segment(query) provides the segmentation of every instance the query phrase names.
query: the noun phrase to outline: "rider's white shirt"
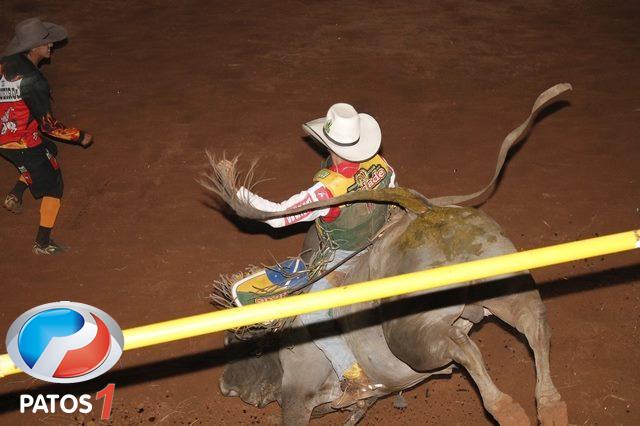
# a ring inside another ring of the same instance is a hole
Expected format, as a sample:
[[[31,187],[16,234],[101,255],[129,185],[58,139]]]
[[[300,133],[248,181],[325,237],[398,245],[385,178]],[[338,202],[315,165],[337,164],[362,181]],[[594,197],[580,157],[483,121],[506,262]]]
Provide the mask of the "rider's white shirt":
[[[263,198],[242,186],[237,192],[237,196],[242,200],[246,201],[252,206],[264,212],[275,212],[282,211],[325,199],[334,197],[324,184],[317,182],[310,188],[292,196],[286,200],[279,203],[273,202]],[[300,222],[308,222],[327,215],[330,211],[330,207],[322,209],[312,210],[289,216],[267,220],[264,222],[275,228],[291,225]],[[391,181],[388,187],[395,187],[395,174],[392,170]]]
[[[263,198],[243,187],[238,190],[237,195],[240,199],[246,201],[254,207],[262,211],[269,212],[275,212],[282,211],[332,197],[331,193],[327,189],[324,184],[318,182],[308,189],[294,195],[280,203],[273,202]],[[329,213],[330,208],[313,210],[289,216],[285,216],[281,218],[269,219],[264,222],[275,228],[287,226],[295,223],[312,221]]]

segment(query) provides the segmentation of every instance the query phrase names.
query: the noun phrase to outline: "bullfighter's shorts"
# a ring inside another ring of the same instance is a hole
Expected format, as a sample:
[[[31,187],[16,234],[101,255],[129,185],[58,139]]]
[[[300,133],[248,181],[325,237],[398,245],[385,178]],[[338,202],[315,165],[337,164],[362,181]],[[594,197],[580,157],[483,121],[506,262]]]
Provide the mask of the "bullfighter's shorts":
[[[44,196],[56,198],[62,198],[63,192],[63,183],[62,174],[56,158],[57,152],[57,146],[52,142],[44,142],[35,147],[23,149],[0,149],[0,156],[4,157],[14,165],[25,180],[29,184],[29,188],[34,198],[38,199]]]

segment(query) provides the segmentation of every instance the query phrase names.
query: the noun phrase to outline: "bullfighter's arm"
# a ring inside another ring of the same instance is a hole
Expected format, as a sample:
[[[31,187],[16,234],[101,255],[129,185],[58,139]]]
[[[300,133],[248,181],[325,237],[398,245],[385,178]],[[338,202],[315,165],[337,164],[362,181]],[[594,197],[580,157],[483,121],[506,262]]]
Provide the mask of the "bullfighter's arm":
[[[53,116],[48,83],[40,75],[33,73],[22,80],[21,87],[21,93],[24,101],[29,109],[31,114],[38,123],[40,132],[46,137],[50,139],[68,142],[80,143],[84,137],[84,131],[73,127],[67,127]]]
[[[243,186],[238,190],[237,195],[240,199],[246,201],[254,207],[265,212],[275,212],[282,211],[332,197],[331,193],[323,184],[318,182],[308,189],[299,193],[280,203],[276,203],[265,199],[253,193]],[[325,216],[329,212],[330,208],[325,208],[318,210],[312,210],[289,216],[266,220],[264,221],[271,226],[277,228],[286,226],[301,222],[306,222],[315,220],[316,218]]]

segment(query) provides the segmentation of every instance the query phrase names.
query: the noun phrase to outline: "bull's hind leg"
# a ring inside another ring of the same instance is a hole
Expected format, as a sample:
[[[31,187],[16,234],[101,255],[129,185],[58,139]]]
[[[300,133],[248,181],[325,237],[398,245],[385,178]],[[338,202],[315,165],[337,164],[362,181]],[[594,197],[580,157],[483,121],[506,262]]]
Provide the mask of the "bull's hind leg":
[[[440,370],[453,361],[463,366],[469,373],[479,389],[484,407],[501,425],[530,425],[529,420],[521,406],[513,401],[509,396],[500,391],[491,379],[487,371],[480,351],[473,341],[467,335],[470,323],[466,320],[459,320],[460,315],[463,311],[462,306],[454,306],[387,321],[383,324],[385,338],[393,354],[415,370],[419,372]]]
[[[486,300],[481,302],[488,310],[499,318],[512,326],[525,335],[534,354],[536,369],[536,394],[538,417],[542,425],[550,425],[559,426],[568,424],[567,408],[551,379],[549,356],[551,331],[546,319],[546,310],[537,290],[531,289],[531,285],[535,285],[529,275],[515,278],[520,284],[528,286],[528,290]]]
[[[456,362],[464,366],[471,376],[478,387],[482,398],[484,407],[490,412],[500,425],[529,425],[530,422],[523,408],[510,397],[499,390],[491,379],[486,369],[481,353],[479,349],[462,328],[455,326],[448,327],[447,336],[450,343],[448,346],[448,355]]]

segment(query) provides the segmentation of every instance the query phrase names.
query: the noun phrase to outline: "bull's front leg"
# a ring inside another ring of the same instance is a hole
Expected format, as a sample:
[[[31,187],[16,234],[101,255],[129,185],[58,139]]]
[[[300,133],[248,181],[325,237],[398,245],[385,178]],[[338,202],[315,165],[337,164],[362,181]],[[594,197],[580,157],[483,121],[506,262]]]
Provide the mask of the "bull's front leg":
[[[337,397],[334,388],[339,389],[337,377],[331,381],[331,375],[335,376],[331,367],[326,359],[317,363],[312,362],[306,363],[297,363],[305,358],[302,353],[292,354],[297,348],[282,350],[289,352],[285,357],[292,358],[298,358],[293,365],[288,361],[283,360],[284,373],[283,377],[281,398],[282,418],[283,425],[290,426],[307,425],[312,415],[319,417],[333,410],[328,403]]]
[[[282,421],[285,426],[307,425],[312,415],[317,416],[327,413],[321,409],[326,404],[339,396],[339,382],[328,360],[312,341],[306,329],[302,327],[300,322],[297,318],[293,324],[295,328],[291,329],[289,336],[295,344],[291,346],[286,345],[280,350],[279,355],[283,373],[280,403],[282,410]],[[318,410],[314,411],[317,406]]]
[[[284,388],[283,390],[281,410],[282,414],[282,424],[285,426],[305,426],[309,423],[311,416],[313,410],[306,407],[304,399],[301,395],[296,395],[292,392],[284,392]]]

